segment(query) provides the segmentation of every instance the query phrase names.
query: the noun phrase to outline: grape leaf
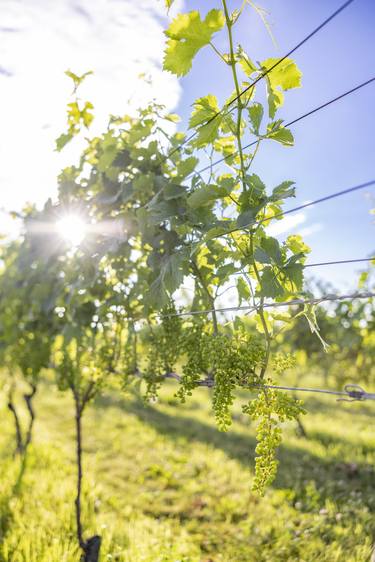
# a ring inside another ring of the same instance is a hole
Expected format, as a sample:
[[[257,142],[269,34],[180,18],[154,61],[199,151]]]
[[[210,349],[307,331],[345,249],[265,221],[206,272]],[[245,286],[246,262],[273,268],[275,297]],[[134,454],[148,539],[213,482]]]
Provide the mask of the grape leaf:
[[[256,248],[254,253],[254,257],[257,262],[262,263],[270,264],[272,260],[271,259],[269,255],[261,248]]]
[[[272,267],[267,266],[263,269],[261,277],[261,281],[260,294],[265,297],[276,298],[284,294],[284,290],[282,286],[275,275],[274,271],[273,271]]]
[[[178,162],[177,167],[178,177],[183,178],[192,174],[196,166],[199,161],[195,156],[191,156],[182,161]]]
[[[282,121],[278,120],[271,123],[267,126],[267,138],[277,141],[286,146],[293,146],[294,142],[294,138],[290,130],[282,126],[281,125]]]
[[[215,200],[226,196],[228,192],[224,188],[214,185],[206,185],[202,187],[197,189],[188,197],[187,202],[190,208],[194,209],[198,208],[203,205],[206,205],[213,202]]]
[[[206,96],[198,99],[194,103],[194,109],[189,122],[189,128],[196,128],[198,134],[193,144],[198,148],[214,142],[217,140],[218,132],[222,117],[218,115],[220,111],[216,96],[210,94]]]
[[[198,11],[192,11],[188,13],[178,15],[172,22],[169,28],[165,32],[168,39],[165,51],[164,64],[164,69],[178,76],[183,76],[187,74],[191,68],[193,59],[200,49],[209,44],[214,33],[222,29],[225,23],[225,18],[222,10],[212,9],[207,15],[204,21],[201,20],[200,15]]]
[[[307,254],[311,251],[310,247],[305,244],[301,236],[299,235],[289,235],[285,243],[288,248],[294,253],[292,254],[300,254],[298,253]]]
[[[251,295],[249,286],[248,285],[244,280],[244,279],[240,277],[237,279],[237,283],[238,301],[239,306],[241,305],[242,301],[248,301]]]
[[[282,265],[282,256],[280,247],[279,243],[277,239],[272,237],[262,238],[261,247],[264,251],[271,259],[274,262],[278,265]]]
[[[252,106],[248,108],[249,117],[255,134],[259,135],[259,130],[263,116],[264,110],[263,111],[263,106],[259,102],[255,102]]]
[[[295,182],[291,181],[284,181],[273,189],[272,194],[270,197],[271,202],[272,201],[278,201],[291,197],[295,197],[295,187],[291,187],[293,186]]]
[[[247,76],[251,77],[252,74],[258,70],[257,68],[248,56],[244,51],[241,46],[239,46],[237,52],[237,57],[236,57],[243,71]]]
[[[270,117],[274,118],[276,111],[284,103],[284,96],[282,91],[288,90],[292,88],[300,87],[302,74],[295,63],[295,62],[288,58],[287,58],[266,75],[267,93]],[[274,58],[270,58],[263,61],[261,64],[262,69],[266,71],[274,66],[280,59]]]
[[[290,283],[293,291],[297,291],[302,290],[303,284],[303,272],[304,266],[300,263],[291,263],[283,267],[282,271],[285,276],[286,280]]]
[[[273,89],[280,87],[284,90],[293,89],[291,88],[301,87],[301,82],[302,74],[293,60],[289,58],[287,58],[267,74]],[[269,58],[261,62],[261,67],[267,70],[276,64],[281,59],[275,58]]]
[[[311,332],[317,336],[321,343],[325,352],[327,352],[329,348],[329,344],[323,339],[320,333],[320,329],[316,317],[315,310],[315,306],[310,304],[306,304],[303,311],[298,315],[303,315],[306,319],[309,325]]]
[[[65,73],[66,77],[67,76],[73,81],[74,85],[74,93],[80,85],[85,79],[88,76],[93,74],[93,71],[88,71],[81,75],[80,76],[76,74],[69,70],[65,71]]]
[[[254,211],[255,210],[249,209],[243,212],[242,212],[238,215],[236,223],[238,228],[244,228],[249,226],[255,222],[255,219],[256,215]]]

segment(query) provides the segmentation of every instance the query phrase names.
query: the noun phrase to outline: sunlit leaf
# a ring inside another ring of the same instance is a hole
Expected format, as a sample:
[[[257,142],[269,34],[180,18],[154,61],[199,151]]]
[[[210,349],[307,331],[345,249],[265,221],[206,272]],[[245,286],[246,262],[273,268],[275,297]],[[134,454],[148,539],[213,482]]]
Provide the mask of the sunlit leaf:
[[[194,11],[187,13],[178,15],[172,22],[169,28],[165,33],[168,38],[165,52],[164,65],[164,69],[169,71],[178,76],[182,76],[187,74],[191,68],[193,59],[200,49],[210,43],[212,36],[224,26],[225,22],[225,18],[222,10],[212,9],[207,15],[203,22],[198,11]]]

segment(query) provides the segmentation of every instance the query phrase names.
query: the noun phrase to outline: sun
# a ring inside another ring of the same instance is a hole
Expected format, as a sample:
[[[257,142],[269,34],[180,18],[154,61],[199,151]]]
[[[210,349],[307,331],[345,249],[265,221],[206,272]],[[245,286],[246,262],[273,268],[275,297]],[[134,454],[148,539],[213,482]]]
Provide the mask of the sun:
[[[85,222],[77,215],[70,214],[61,218],[56,224],[57,231],[62,238],[72,246],[75,247],[79,246],[83,240],[86,234],[87,230],[87,226]]]

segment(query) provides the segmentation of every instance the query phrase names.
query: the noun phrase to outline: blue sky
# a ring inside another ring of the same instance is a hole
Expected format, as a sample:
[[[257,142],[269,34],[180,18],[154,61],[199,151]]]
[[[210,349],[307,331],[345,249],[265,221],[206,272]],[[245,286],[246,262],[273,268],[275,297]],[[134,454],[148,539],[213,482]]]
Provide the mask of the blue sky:
[[[19,208],[27,200],[40,202],[55,192],[57,171],[77,158],[78,148],[73,146],[62,157],[53,152],[54,140],[64,127],[65,107],[71,88],[63,73],[68,67],[79,73],[91,69],[96,73],[87,82],[81,96],[93,100],[96,110],[95,132],[103,128],[108,114],[127,111],[129,98],[137,105],[155,96],[184,117],[180,127],[185,128],[194,98],[215,92],[222,102],[232,89],[229,72],[208,48],[196,57],[191,74],[181,80],[161,71],[165,11],[161,0],[56,0],[46,8],[45,0],[3,0],[0,11],[0,86],[2,93],[0,112],[2,135],[0,142],[0,207]],[[294,179],[297,185],[298,198],[291,206],[375,178],[375,111],[375,83],[296,125],[294,129],[295,148],[284,148],[276,143],[265,144],[256,160],[254,169],[270,187],[286,179]],[[375,75],[375,50],[373,46],[373,30],[375,26],[375,2],[371,0],[357,0],[293,56],[303,72],[303,88],[287,92],[285,105],[279,115],[287,120],[292,119],[365,80]],[[369,188],[373,201],[362,191],[318,206],[287,220],[281,237],[293,232],[302,232],[313,249],[311,261],[365,257],[375,250],[375,227],[368,211],[374,206],[375,188]],[[269,18],[278,46],[276,50],[258,17],[249,8],[236,29],[237,39],[253,59],[261,60],[271,56],[281,56],[297,43],[342,3],[337,0],[258,0],[270,14]],[[342,288],[355,286],[357,266],[342,265],[313,271]],[[186,9],[219,7],[219,2],[185,0]],[[154,78],[152,88],[138,81],[137,75],[144,70]],[[226,37],[221,33],[215,42],[221,50],[226,51]],[[230,0],[230,7],[238,5],[237,0]]]
[[[293,129],[295,148],[285,148],[276,143],[263,144],[253,169],[271,187],[285,179],[294,179],[297,185],[298,198],[289,205],[293,206],[375,178],[375,111],[375,82],[373,84],[295,125]],[[286,102],[279,115],[287,121],[296,117],[375,75],[375,55],[373,32],[375,25],[375,3],[371,0],[357,0],[292,56],[303,72],[303,87],[286,93]],[[375,187],[313,207],[295,218],[297,227],[287,232],[303,232],[312,248],[310,262],[363,257],[373,254],[375,247],[375,225],[369,211],[375,204]],[[270,56],[282,56],[343,3],[336,0],[315,1],[279,0],[268,0],[260,4],[270,13],[269,21],[278,44],[277,50],[258,18],[248,9],[236,30],[236,37],[253,60],[262,60]],[[192,100],[209,92],[218,94],[222,101],[232,88],[230,72],[210,50],[205,50],[195,60],[192,73],[181,81],[182,93],[178,107],[186,122]],[[342,288],[355,286],[358,266],[343,265],[314,269],[314,274],[321,276]],[[225,52],[226,38],[222,35],[216,39],[217,46]],[[189,9],[197,8],[203,4],[196,0],[189,0]]]

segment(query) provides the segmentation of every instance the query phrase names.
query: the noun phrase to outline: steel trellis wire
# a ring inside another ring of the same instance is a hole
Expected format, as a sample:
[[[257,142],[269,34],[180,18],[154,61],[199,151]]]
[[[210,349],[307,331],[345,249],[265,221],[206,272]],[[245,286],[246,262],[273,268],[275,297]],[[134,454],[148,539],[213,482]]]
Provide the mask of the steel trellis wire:
[[[253,221],[240,227],[236,227],[228,230],[220,234],[211,237],[210,239],[214,239],[223,237],[238,231],[246,229],[251,227],[254,228],[266,222],[286,215],[306,208],[356,191],[375,185],[375,180],[370,180],[370,181],[333,193],[313,201],[308,202],[293,208],[283,211],[272,216],[273,217],[264,218],[258,221]]]
[[[336,102],[366,86],[375,81],[375,76],[367,80],[337,96],[300,116],[296,118],[282,126],[282,128],[287,128],[323,109]],[[238,149],[232,153],[223,157],[210,164],[202,168],[196,172],[193,172],[187,176],[186,176],[185,180],[194,175],[195,174],[201,174],[211,169],[233,157],[238,154]],[[248,144],[243,147],[243,151],[255,145],[260,141],[258,139]],[[265,138],[260,140],[266,140],[266,136]]]
[[[285,307],[295,305],[301,305],[310,304],[315,305],[324,302],[340,301],[345,300],[368,299],[375,297],[375,292],[367,291],[361,293],[360,292],[341,295],[333,294],[328,294],[321,297],[303,298],[298,298],[287,301],[264,303],[260,306],[252,305],[247,305],[231,307],[212,308],[205,310],[194,310],[161,315],[158,317],[163,318],[201,315],[205,315],[213,313],[220,313],[242,311],[247,311],[247,313],[255,312],[261,308],[274,308]]]

